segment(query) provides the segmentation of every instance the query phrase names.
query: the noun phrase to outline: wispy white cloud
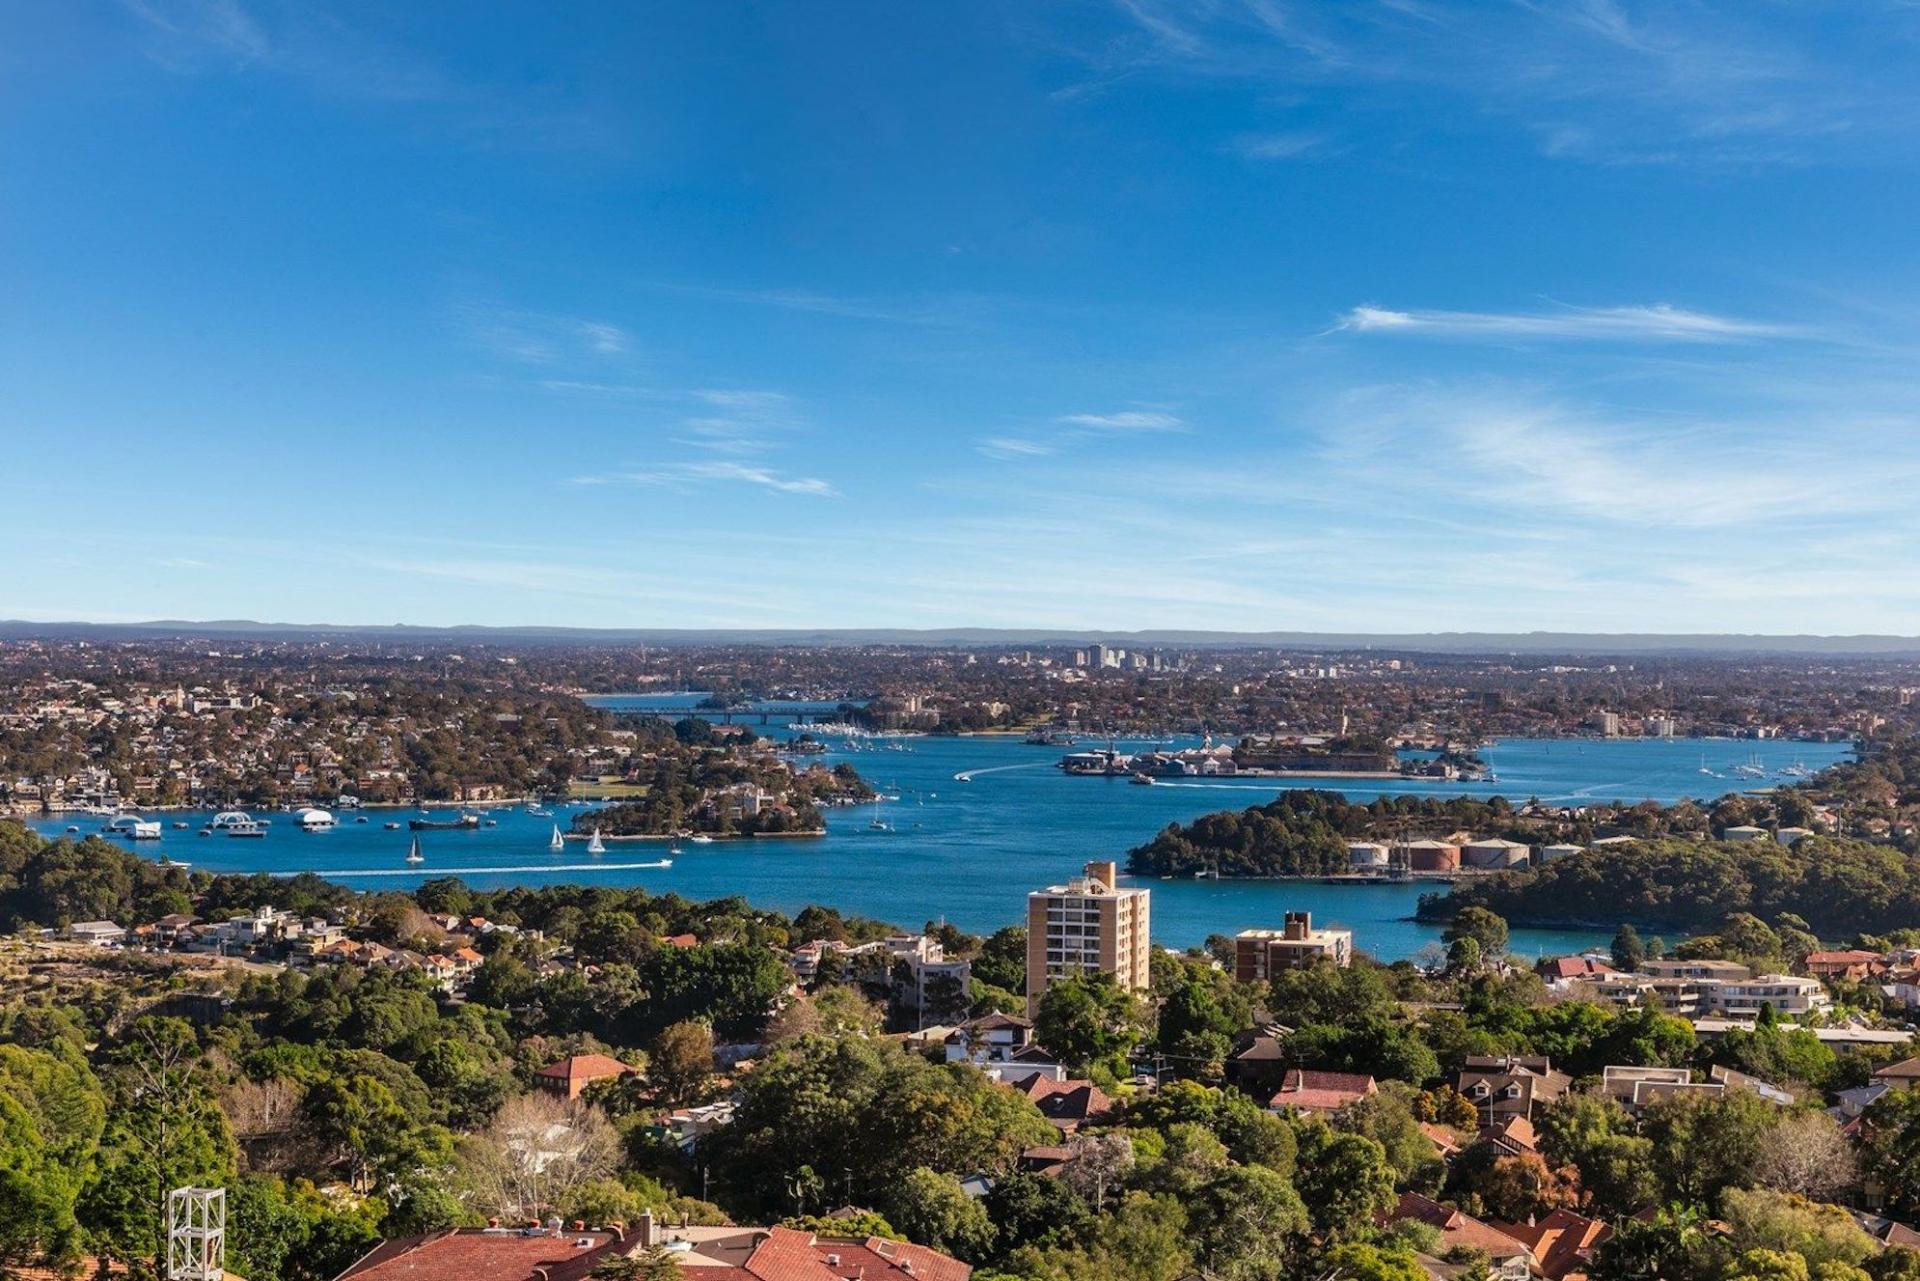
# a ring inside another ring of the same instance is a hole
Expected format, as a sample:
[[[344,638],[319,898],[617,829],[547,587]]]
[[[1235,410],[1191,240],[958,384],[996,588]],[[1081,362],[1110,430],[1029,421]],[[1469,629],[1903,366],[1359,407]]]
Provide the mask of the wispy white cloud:
[[[1056,447],[1049,443],[1027,439],[1001,436],[987,438],[977,443],[975,447],[977,452],[986,457],[1002,461],[1049,456],[1057,452]]]
[[[1340,317],[1332,329],[1345,332],[1454,338],[1513,338],[1524,339],[1719,342],[1791,336],[1805,332],[1794,327],[1727,317],[1660,304],[1606,307],[1566,307],[1547,312],[1509,313],[1436,310],[1398,310],[1369,305],[1357,306]]]
[[[456,321],[469,340],[498,358],[528,364],[548,364],[585,360],[603,361],[628,356],[632,346],[630,335],[620,326],[600,319],[469,302],[454,308]],[[544,384],[554,390],[612,390],[608,385],[557,379]]]
[[[1159,411],[1138,410],[1109,413],[1080,413],[1060,416],[1059,422],[1074,426],[1122,431],[1175,431],[1184,429],[1186,425],[1178,416]]]
[[[1243,134],[1233,140],[1231,150],[1246,159],[1260,161],[1298,159],[1325,155],[1331,150],[1327,135],[1309,131],[1287,131]]]
[[[1376,501],[1418,503],[1423,495],[1455,495],[1478,510],[1507,511],[1526,521],[1574,520],[1598,526],[1679,529],[1765,530],[1771,539],[1781,526],[1855,521],[1893,510],[1905,485],[1920,474],[1920,458],[1889,448],[1912,426],[1859,428],[1839,416],[1821,425],[1640,412],[1573,403],[1523,387],[1495,384],[1471,387],[1396,386],[1364,389],[1339,397],[1323,411],[1323,464],[1344,476],[1365,476]],[[1802,432],[1853,439],[1851,450],[1808,452]]]
[[[1868,5],[1852,13],[1776,6],[1659,5],[1615,0],[1514,0],[1500,5],[1454,6],[1415,0],[1359,0],[1333,5],[1274,0],[1112,0],[1123,33],[1107,46],[1077,50],[1106,82],[1145,74],[1201,75],[1298,88],[1403,87],[1449,93],[1535,137],[1548,155],[1597,163],[1754,165],[1821,162],[1839,153],[1898,147],[1920,119],[1907,52],[1920,30],[1920,11],[1909,5]]]
[[[766,467],[721,461],[679,463],[650,469],[585,475],[572,478],[575,485],[605,485],[620,484],[682,488],[691,488],[707,483],[742,483],[781,493],[836,499],[840,495],[830,482],[820,478],[787,475]]]

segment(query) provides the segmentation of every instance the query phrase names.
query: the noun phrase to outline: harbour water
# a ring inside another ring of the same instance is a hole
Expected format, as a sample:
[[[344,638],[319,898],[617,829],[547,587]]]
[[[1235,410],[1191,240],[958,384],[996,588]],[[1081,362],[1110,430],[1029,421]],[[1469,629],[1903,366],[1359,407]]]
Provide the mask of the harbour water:
[[[1055,766],[1062,749],[1029,746],[1016,737],[921,738],[835,741],[827,762],[849,761],[891,800],[877,808],[886,830],[874,830],[875,806],[830,811],[825,837],[683,843],[670,868],[640,867],[666,856],[665,842],[612,842],[604,855],[588,856],[579,841],[554,854],[546,848],[555,821],[564,829],[578,809],[558,806],[552,819],[505,806],[481,811],[498,826],[419,833],[426,862],[413,868],[403,862],[412,835],[383,827],[418,811],[337,811],[341,825],[327,832],[301,832],[288,814],[276,814],[265,838],[199,837],[206,813],[166,813],[164,839],[130,846],[147,857],[170,857],[213,872],[313,872],[366,889],[411,886],[433,876],[457,875],[478,888],[575,882],[637,886],[698,900],[738,894],[758,906],[790,911],[814,902],[912,927],[941,918],[981,933],[1021,920],[1026,891],[1069,876],[1090,858],[1118,858],[1166,826],[1210,811],[1262,803],[1287,786],[1333,787],[1329,780],[1172,780],[1141,788],[1118,780],[1066,777]],[[1341,789],[1357,800],[1384,795],[1505,795],[1508,799],[1670,801],[1765,785],[1796,762],[1815,770],[1849,754],[1846,744],[1711,740],[1506,740],[1484,751],[1497,783],[1374,780]],[[1287,910],[1309,909],[1318,921],[1352,927],[1358,947],[1386,960],[1411,956],[1438,939],[1438,929],[1410,921],[1420,888],[1291,882],[1153,881],[1153,935],[1163,945],[1186,946],[1252,926],[1275,926]],[[1606,936],[1576,931],[1515,930],[1514,950],[1526,955],[1563,953],[1606,942]],[[686,705],[686,694],[596,698],[604,706]],[[71,824],[97,831],[100,818],[76,816],[34,821],[36,829],[54,836]],[[1734,776],[1733,766],[1757,760],[1769,778]],[[781,737],[791,730],[772,724],[761,731]],[[1702,760],[1724,778],[1703,776]]]

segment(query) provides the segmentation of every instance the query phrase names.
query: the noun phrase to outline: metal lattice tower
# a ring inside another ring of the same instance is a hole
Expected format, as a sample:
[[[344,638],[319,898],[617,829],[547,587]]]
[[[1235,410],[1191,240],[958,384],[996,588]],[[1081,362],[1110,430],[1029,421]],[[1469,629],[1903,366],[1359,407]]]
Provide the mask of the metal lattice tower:
[[[167,1281],[223,1281],[226,1214],[225,1189],[186,1187],[170,1191],[167,1200]]]

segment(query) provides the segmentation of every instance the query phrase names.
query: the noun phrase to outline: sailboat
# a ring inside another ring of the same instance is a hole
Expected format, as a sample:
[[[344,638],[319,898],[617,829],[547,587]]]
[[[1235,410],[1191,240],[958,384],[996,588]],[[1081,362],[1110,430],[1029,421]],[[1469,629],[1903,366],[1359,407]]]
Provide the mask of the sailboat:
[[[590,854],[601,854],[605,852],[605,847],[601,835],[600,829],[596,826],[586,850]]]
[[[556,853],[564,850],[564,838],[556,823],[552,829],[552,834],[548,846],[549,850]]]
[[[405,862],[411,865],[425,862],[421,849],[419,838],[415,836],[412,840]]]
[[[892,830],[881,816],[881,808],[884,798],[876,797],[874,804],[874,814],[868,825],[870,830],[883,832]]]

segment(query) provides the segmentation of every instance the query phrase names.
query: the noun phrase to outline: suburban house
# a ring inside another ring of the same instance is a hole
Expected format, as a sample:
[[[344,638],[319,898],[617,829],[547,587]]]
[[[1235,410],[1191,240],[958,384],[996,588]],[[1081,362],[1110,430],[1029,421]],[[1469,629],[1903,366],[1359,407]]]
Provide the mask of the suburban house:
[[[534,1072],[534,1083],[540,1088],[569,1100],[576,1099],[589,1085],[602,1080],[616,1080],[635,1073],[635,1069],[620,1061],[605,1055],[595,1053],[570,1056]]]
[[[1571,1086],[1571,1077],[1552,1069],[1546,1056],[1468,1056],[1456,1087],[1479,1111],[1483,1127],[1493,1125],[1509,1117],[1518,1116],[1531,1120],[1535,1106],[1546,1104],[1564,1095]]]

